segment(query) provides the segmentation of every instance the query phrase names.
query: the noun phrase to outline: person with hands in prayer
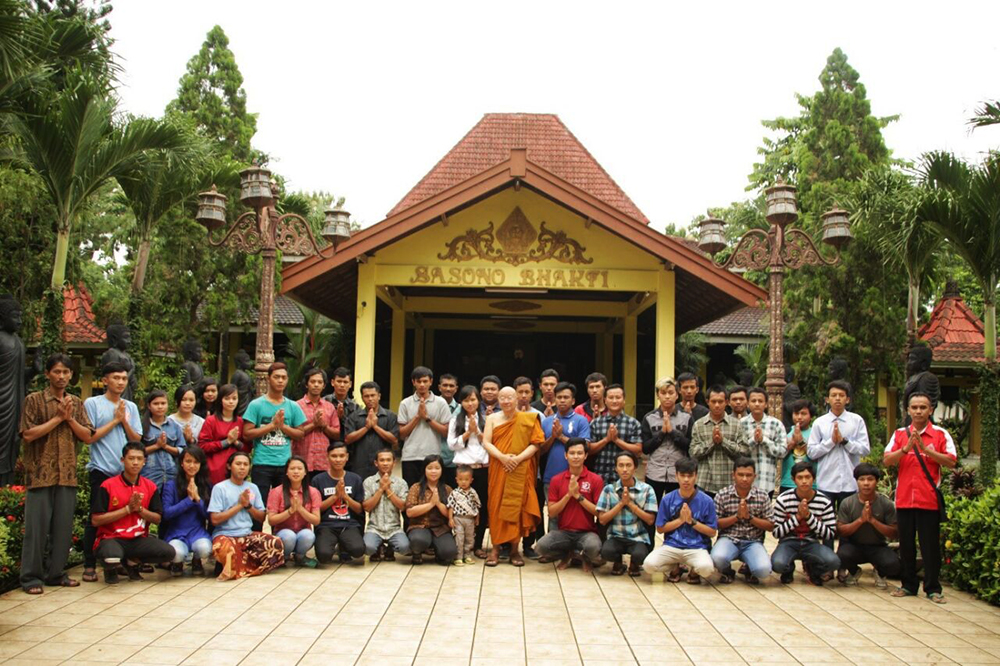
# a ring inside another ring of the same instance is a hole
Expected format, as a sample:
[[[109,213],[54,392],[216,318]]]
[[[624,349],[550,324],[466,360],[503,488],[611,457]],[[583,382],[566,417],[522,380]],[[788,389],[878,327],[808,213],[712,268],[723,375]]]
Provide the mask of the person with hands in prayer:
[[[773,530],[773,511],[768,493],[755,485],[755,461],[752,457],[741,456],[734,461],[733,479],[734,483],[719,491],[715,498],[719,535],[711,553],[716,568],[721,574],[721,583],[729,584],[736,578],[731,566],[733,559],[739,559],[746,567],[744,574],[748,583],[757,584],[771,573],[771,561],[763,543],[766,532]]]
[[[320,563],[329,563],[338,547],[340,562],[346,562],[363,557],[365,549],[361,527],[364,522],[362,502],[365,497],[363,482],[360,476],[345,469],[348,460],[347,445],[343,442],[335,441],[330,443],[328,450],[329,470],[312,478],[311,485],[318,490],[322,498],[320,508],[321,520],[316,529],[315,554]]]
[[[386,447],[392,449],[398,457],[399,451],[400,431],[397,414],[381,406],[381,389],[375,381],[366,381],[360,387],[363,405],[356,408],[342,421],[344,438],[349,450],[349,469],[364,479],[376,473],[376,457],[379,451]]]
[[[637,459],[633,453],[619,450],[616,462],[616,468],[619,478],[615,483],[605,485],[598,502],[598,521],[603,525],[607,525],[607,537],[602,547],[602,560],[613,562],[612,575],[623,575],[626,570],[622,557],[625,553],[630,556],[628,571],[634,578],[641,574],[641,567],[651,547],[651,541],[647,526],[654,524],[656,515],[657,505],[654,492],[651,486],[635,478]]]
[[[377,472],[364,480],[363,485],[365,496],[363,507],[368,514],[365,533],[363,537],[366,552],[370,562],[387,561],[395,561],[395,552],[405,556],[410,553],[409,539],[403,530],[401,512],[405,510],[408,488],[403,478],[391,475],[395,464],[395,457],[391,448],[386,447],[378,452],[376,458]]]
[[[860,563],[872,563],[876,572],[876,585],[880,588],[886,588],[885,578],[898,576],[900,569],[900,560],[895,550],[889,548],[888,541],[895,540],[898,535],[896,509],[892,500],[876,491],[879,481],[882,477],[882,470],[869,463],[859,463],[854,472],[859,488],[858,493],[842,501],[837,516],[837,530],[840,538],[837,552],[842,567],[837,576],[840,582],[849,585],[856,584],[861,574]]]

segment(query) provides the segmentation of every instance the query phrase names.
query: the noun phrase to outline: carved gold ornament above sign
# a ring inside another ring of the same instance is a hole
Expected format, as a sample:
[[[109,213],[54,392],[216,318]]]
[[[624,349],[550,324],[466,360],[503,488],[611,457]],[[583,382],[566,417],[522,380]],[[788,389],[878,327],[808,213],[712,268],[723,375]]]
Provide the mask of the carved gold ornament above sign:
[[[585,256],[586,248],[562,231],[553,231],[547,228],[544,220],[537,231],[518,206],[511,213],[495,232],[492,220],[483,230],[470,229],[445,244],[447,252],[437,254],[440,260],[466,261],[478,259],[494,262],[504,262],[515,266],[530,262],[542,262],[550,259],[569,264],[590,264],[594,260]]]
[[[520,300],[507,300],[505,301],[493,302],[489,304],[490,307],[514,313],[518,313],[542,308],[541,304]]]

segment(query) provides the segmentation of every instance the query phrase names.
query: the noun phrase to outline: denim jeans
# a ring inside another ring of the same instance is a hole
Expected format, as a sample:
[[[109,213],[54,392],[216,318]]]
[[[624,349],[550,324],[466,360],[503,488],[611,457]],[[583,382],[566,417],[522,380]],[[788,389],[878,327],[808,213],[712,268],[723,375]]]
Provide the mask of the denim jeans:
[[[283,544],[285,558],[288,559],[293,552],[298,558],[304,558],[309,550],[314,545],[316,537],[315,532],[311,529],[306,528],[296,532],[290,529],[283,529],[278,531],[276,535],[280,538]]]
[[[799,559],[809,564],[811,575],[817,577],[829,572],[836,571],[840,566],[840,560],[834,551],[821,543],[794,538],[787,538],[780,541],[773,553],[771,559],[773,572],[780,574],[793,571],[794,560]]]
[[[387,539],[384,539],[375,532],[366,532],[363,537],[366,553],[369,557],[373,555],[383,543],[387,543],[396,554],[407,555],[410,553],[410,545],[409,540],[406,534],[402,532],[398,532]]]
[[[212,556],[212,541],[208,538],[202,538],[194,541],[190,549],[185,541],[178,539],[170,540],[169,544],[174,548],[175,552],[174,563],[184,563],[194,557],[204,561]]]
[[[736,559],[747,564],[752,575],[760,579],[766,578],[771,572],[771,560],[763,544],[758,541],[734,541],[727,537],[719,537],[711,551],[711,556],[716,569],[721,573],[732,573],[731,562]]]
[[[554,530],[548,533],[536,543],[535,548],[538,553],[544,557],[559,559],[580,551],[590,563],[601,562],[602,541],[596,532],[582,531]]]

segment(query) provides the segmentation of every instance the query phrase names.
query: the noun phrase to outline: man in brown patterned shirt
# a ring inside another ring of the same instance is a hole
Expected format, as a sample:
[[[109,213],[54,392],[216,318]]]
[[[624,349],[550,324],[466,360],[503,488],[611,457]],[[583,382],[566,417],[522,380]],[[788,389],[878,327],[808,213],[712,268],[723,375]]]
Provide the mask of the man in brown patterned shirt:
[[[24,442],[23,455],[27,492],[24,515],[25,526],[20,579],[22,589],[29,594],[42,594],[43,584],[74,587],[80,584],[63,573],[70,551],[76,496],[76,440],[89,444],[94,432],[80,399],[65,392],[73,373],[70,358],[57,352],[49,357],[44,368],[50,385],[45,389],[27,396],[21,418],[19,431]],[[52,540],[48,563],[44,562],[45,547]]]

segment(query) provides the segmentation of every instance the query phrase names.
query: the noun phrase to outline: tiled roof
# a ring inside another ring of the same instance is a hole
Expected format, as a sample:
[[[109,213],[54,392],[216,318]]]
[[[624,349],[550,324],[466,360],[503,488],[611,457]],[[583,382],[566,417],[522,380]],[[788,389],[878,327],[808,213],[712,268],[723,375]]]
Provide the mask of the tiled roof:
[[[709,336],[729,336],[760,337],[766,334],[766,323],[767,309],[758,307],[745,307],[693,330],[699,333]]]
[[[645,216],[555,114],[494,113],[485,115],[387,215],[391,216],[508,159],[513,148],[527,148],[527,159],[636,220],[648,224],[649,220]]]
[[[84,284],[80,283],[77,287],[65,286],[63,290],[64,304],[63,320],[64,324],[64,341],[69,344],[77,343],[82,344],[99,344],[106,341],[106,332],[96,324],[92,308],[93,300]]]
[[[935,306],[929,321],[919,329],[918,337],[932,347],[935,362],[952,363],[976,363],[985,361],[984,346],[985,340],[983,323],[965,303],[954,282],[949,282],[941,299]]]
[[[275,297],[273,320],[275,324],[293,326],[301,326],[304,322],[303,316],[301,311],[295,302],[285,296],[279,295]],[[255,308],[250,308],[245,317],[239,317],[239,321],[234,323],[257,325],[259,317],[259,311]]]

